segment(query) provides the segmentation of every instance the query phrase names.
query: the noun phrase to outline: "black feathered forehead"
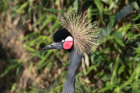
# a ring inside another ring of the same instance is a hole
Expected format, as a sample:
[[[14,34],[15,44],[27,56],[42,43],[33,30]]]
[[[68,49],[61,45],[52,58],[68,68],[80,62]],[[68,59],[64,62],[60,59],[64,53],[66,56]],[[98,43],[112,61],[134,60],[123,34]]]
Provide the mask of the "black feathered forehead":
[[[58,42],[64,39],[69,36],[73,36],[71,34],[67,29],[63,28],[55,32],[55,35],[54,33],[53,38],[54,42]]]

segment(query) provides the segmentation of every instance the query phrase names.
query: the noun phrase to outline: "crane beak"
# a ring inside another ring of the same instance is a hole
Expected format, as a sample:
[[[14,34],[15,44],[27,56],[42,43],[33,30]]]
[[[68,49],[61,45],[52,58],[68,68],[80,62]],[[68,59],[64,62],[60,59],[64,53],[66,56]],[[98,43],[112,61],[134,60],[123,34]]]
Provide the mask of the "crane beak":
[[[55,42],[43,48],[42,50],[57,49],[63,49],[63,42]]]

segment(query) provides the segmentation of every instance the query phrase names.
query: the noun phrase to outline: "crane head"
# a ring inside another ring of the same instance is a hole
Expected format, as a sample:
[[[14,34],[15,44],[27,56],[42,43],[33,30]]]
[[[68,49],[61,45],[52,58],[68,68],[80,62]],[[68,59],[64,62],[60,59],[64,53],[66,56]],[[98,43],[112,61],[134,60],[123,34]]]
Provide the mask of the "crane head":
[[[63,49],[68,50],[72,48],[74,39],[73,38],[71,34],[67,31],[68,30],[64,28],[59,30],[54,34],[53,38],[55,42],[43,48],[43,50],[56,49]]]
[[[59,18],[60,24],[64,27],[66,28],[64,28],[59,30],[54,34],[53,38],[55,43],[52,44],[47,46],[44,48],[42,49],[64,49],[68,50],[72,48],[73,47],[75,48],[77,52],[81,54],[86,53],[88,54],[91,53],[92,50],[96,49],[96,48],[99,44],[101,35],[100,34],[100,30],[97,28],[96,23],[97,22],[92,23],[90,19],[90,21],[86,20],[88,19],[86,14],[85,16],[82,14],[78,14],[75,12],[71,12],[73,13],[67,13],[61,14],[63,15]]]

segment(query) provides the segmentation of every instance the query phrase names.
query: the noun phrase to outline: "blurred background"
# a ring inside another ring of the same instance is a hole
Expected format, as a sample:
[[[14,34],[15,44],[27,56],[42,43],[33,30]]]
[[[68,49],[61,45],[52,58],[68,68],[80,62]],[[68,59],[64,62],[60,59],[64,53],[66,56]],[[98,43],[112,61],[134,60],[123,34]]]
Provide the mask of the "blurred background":
[[[76,81],[76,93],[136,93],[140,93],[140,27],[140,1],[130,3],[132,0],[0,0],[0,93],[61,93],[63,85],[67,72],[68,67],[69,53],[64,50],[59,50],[39,51],[44,47],[49,44],[53,42],[52,35],[59,29],[63,27],[60,24],[58,19],[63,12],[71,12],[74,10],[78,12],[88,13],[88,19],[92,19],[92,22],[96,21],[98,28],[102,31],[107,25],[110,30],[109,35],[107,34],[102,38],[101,42],[96,51],[93,51],[90,55],[84,54],[82,61],[82,63],[77,72]],[[123,8],[129,5],[134,8],[127,14],[125,11],[131,10],[129,7],[122,11]],[[121,19],[121,16],[125,14],[126,13],[125,17]],[[116,18],[118,22],[114,26],[114,20],[116,23]]]

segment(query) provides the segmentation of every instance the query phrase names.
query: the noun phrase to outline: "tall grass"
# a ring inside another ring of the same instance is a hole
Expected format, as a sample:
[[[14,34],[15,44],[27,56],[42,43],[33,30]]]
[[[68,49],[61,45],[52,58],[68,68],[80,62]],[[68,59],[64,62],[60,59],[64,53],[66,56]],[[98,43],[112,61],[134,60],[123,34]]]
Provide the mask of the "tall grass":
[[[62,28],[58,20],[62,12],[69,12],[75,10],[79,12],[84,12],[88,13],[88,18],[93,20],[92,21],[97,21],[98,28],[102,30],[107,26],[110,27],[110,32],[106,33],[106,36],[102,38],[102,41],[98,48],[89,55],[84,55],[81,66],[79,68],[76,78],[76,93],[129,93],[136,93],[140,92],[140,52],[140,16],[139,1],[132,3],[135,9],[129,13],[126,17],[120,20],[115,24],[114,16],[124,7],[129,4],[128,0],[87,0],[89,1],[83,0],[30,0],[1,0],[0,3],[0,61],[0,92],[25,93],[33,93],[37,92],[44,93],[55,93],[53,92],[61,93],[63,85],[67,71],[68,63],[68,52],[63,50],[56,50],[42,51],[41,49],[45,46],[53,42],[52,36],[58,29]],[[121,16],[121,12],[120,14],[117,16]]]

